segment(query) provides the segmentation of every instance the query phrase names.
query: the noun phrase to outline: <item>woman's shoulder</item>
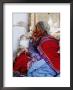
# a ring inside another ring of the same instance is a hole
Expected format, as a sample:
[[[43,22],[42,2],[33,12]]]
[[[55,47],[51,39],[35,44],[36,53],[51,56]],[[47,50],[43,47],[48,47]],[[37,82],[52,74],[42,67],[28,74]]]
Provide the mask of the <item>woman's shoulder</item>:
[[[50,41],[48,40],[53,41],[59,42],[60,41],[51,35],[45,35],[47,36],[43,36],[40,41],[41,42]]]

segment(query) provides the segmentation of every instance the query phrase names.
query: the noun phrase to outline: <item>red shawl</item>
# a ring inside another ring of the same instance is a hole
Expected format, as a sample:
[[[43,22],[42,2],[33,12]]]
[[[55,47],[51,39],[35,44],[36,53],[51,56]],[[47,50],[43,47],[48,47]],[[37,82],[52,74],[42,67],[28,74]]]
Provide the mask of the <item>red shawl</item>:
[[[25,54],[25,52],[22,52],[20,55],[15,58],[15,61],[13,66],[13,70],[14,72],[17,71],[21,73],[22,74],[26,74],[27,72],[27,64],[29,60],[29,58],[28,54]]]
[[[45,58],[47,58],[45,59],[49,62],[47,63],[50,64],[53,69],[57,71],[60,71],[60,53],[58,53],[60,47],[59,46],[59,40],[57,40],[51,36],[47,35],[49,36],[44,36],[39,43],[39,46],[37,48],[41,55]]]

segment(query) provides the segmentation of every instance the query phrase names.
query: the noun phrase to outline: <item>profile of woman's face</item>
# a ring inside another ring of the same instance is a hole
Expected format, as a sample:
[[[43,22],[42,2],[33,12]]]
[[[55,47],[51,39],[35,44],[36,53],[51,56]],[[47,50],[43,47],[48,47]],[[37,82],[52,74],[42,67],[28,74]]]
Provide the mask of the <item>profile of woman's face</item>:
[[[40,27],[39,25],[36,25],[33,31],[32,35],[32,39],[35,41],[36,40],[41,36],[42,36],[43,32]]]

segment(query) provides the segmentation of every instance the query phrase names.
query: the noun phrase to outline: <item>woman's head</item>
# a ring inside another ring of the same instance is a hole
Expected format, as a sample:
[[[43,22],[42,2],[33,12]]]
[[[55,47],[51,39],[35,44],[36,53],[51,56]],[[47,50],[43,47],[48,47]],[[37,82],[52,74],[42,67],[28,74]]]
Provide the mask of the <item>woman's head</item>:
[[[29,46],[29,37],[28,39],[25,35],[21,35],[19,43],[20,48],[25,50],[26,52]]]
[[[36,40],[46,34],[49,34],[46,32],[50,30],[50,25],[49,27],[48,23],[41,21],[36,24],[32,34],[32,38],[35,40]]]

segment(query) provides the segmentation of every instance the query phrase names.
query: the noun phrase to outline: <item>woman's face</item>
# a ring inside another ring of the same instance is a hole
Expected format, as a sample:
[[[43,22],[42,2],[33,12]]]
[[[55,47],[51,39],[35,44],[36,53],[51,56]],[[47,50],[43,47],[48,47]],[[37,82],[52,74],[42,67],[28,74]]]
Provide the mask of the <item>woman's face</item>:
[[[20,43],[19,41],[20,48],[27,50],[29,46],[29,38],[28,40],[25,36],[21,36]]]
[[[36,25],[33,31],[32,38],[34,41],[37,40],[41,35],[42,37],[43,32],[38,24],[37,27]]]

